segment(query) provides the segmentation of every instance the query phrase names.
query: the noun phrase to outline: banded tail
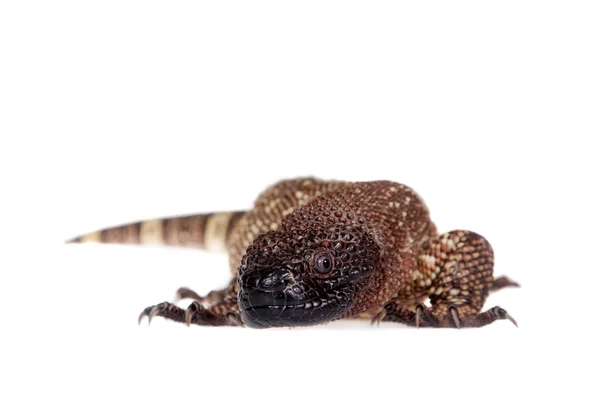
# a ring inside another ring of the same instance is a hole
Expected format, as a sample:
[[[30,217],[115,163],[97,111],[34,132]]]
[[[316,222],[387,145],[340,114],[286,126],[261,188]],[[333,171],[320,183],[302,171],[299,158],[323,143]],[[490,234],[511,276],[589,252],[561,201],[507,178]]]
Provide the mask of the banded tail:
[[[239,220],[245,214],[245,210],[235,212],[224,212],[163,218],[136,222],[113,227],[97,231],[69,240],[65,243],[83,243],[87,242],[123,244],[160,245],[196,248],[211,251],[225,251],[226,242],[232,230]]]

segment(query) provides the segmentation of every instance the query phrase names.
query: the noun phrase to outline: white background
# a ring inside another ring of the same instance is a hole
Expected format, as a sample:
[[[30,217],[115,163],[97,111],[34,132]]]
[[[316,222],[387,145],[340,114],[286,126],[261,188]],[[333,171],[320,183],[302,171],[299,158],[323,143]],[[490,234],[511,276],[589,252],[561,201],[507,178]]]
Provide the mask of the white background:
[[[1,255],[0,398],[283,398],[498,398],[556,395],[597,399],[598,327],[598,171],[600,14],[592,2],[334,2],[322,1],[166,2],[124,0],[96,2],[1,2],[0,13]],[[188,250],[61,244],[69,237],[114,224],[165,215],[249,207],[257,194],[277,179],[304,175],[350,180],[392,179],[413,186],[426,201],[441,232],[465,227],[487,236],[496,250],[496,271],[520,282],[523,286],[490,296],[487,306],[502,305],[520,322],[518,330],[505,320],[482,329],[430,330],[384,324],[377,330],[365,322],[340,322],[317,328],[270,330],[188,327],[160,320],[138,327],[136,317],[144,307],[170,298],[182,284],[203,292],[223,285],[228,278],[226,257]]]

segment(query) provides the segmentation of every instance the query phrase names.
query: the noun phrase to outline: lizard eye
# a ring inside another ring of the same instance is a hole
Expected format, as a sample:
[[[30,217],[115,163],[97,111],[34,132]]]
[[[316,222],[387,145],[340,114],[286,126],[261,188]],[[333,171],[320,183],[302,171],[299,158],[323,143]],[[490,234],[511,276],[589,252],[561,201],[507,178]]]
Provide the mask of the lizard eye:
[[[319,273],[322,274],[326,274],[330,272],[333,266],[333,262],[329,256],[324,254],[322,255],[317,256],[314,266],[314,270]]]

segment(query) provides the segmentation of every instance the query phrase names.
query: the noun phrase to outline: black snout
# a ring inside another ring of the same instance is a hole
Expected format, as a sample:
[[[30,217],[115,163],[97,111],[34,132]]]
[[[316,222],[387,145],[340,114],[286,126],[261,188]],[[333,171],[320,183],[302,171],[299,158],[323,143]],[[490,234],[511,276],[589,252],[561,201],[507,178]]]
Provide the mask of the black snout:
[[[291,271],[285,268],[273,267],[275,268],[258,268],[242,274],[239,279],[240,289],[238,295],[238,301],[240,309],[242,313],[242,319],[246,325],[254,327],[262,327],[250,322],[246,315],[249,310],[257,310],[252,312],[262,314],[270,312],[273,307],[284,307],[293,300],[293,293],[290,289],[295,283],[293,275]]]
[[[344,292],[344,286],[325,292],[325,282],[298,279],[290,269],[277,267],[259,267],[242,273],[239,279],[238,303],[242,321],[247,327],[257,328],[310,325],[325,322],[339,317],[352,304],[352,300]]]

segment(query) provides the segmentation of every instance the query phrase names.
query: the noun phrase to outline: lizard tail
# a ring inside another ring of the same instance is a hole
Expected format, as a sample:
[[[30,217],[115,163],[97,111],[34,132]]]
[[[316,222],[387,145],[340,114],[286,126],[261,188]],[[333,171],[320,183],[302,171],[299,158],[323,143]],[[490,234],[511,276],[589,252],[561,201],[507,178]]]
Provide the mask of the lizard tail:
[[[84,243],[88,242],[126,244],[159,245],[196,248],[211,251],[224,251],[226,242],[235,225],[245,213],[243,210],[234,212],[222,212],[194,215],[171,217],[136,222],[108,228],[83,235],[67,241],[65,243]]]

